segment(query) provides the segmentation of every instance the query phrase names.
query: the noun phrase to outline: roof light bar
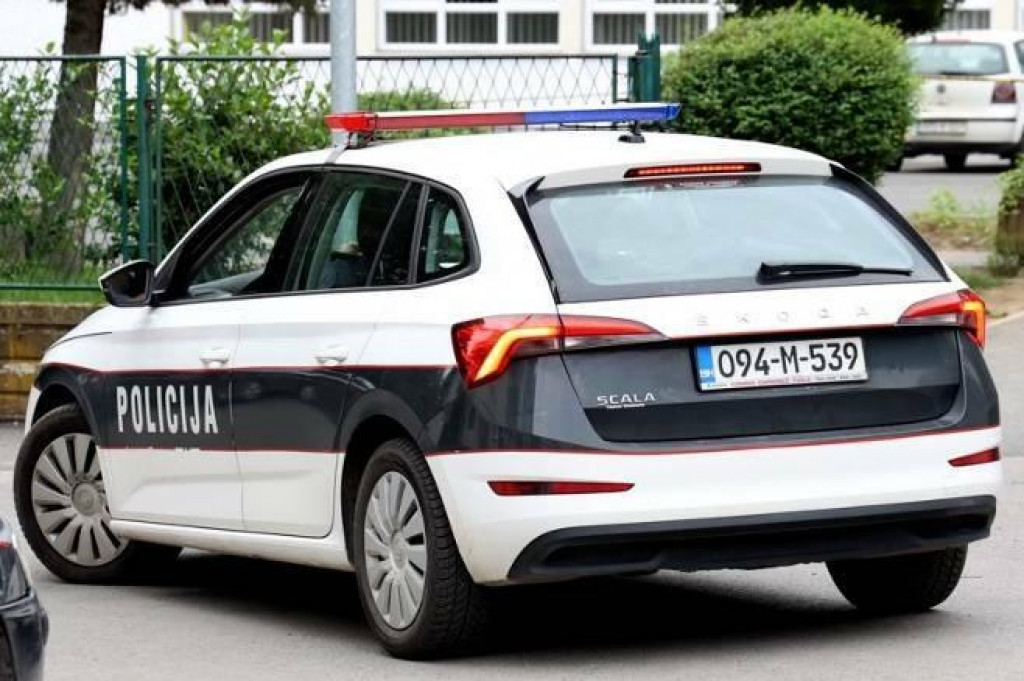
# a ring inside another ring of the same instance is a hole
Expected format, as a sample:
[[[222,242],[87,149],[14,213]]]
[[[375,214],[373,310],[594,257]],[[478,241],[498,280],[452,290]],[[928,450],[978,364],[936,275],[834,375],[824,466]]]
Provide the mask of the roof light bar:
[[[440,128],[513,126],[606,123],[659,122],[668,121],[678,117],[681,105],[673,103],[646,103],[636,104],[613,105],[598,107],[495,110],[445,110],[377,113],[369,112],[357,112],[330,114],[325,117],[326,124],[332,131],[365,134],[381,131],[393,131]]]

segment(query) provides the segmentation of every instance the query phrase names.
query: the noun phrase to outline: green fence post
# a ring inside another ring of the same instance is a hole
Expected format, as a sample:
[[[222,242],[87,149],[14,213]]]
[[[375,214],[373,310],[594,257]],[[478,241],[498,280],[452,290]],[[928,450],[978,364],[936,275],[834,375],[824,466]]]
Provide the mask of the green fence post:
[[[120,234],[121,244],[120,255],[122,263],[130,260],[128,240],[129,227],[128,190],[129,174],[128,163],[129,127],[127,103],[127,84],[128,70],[126,57],[121,57],[117,60],[120,70],[120,76],[118,80],[118,108],[120,139],[119,163],[120,167],[119,189],[120,199]]]
[[[649,38],[640,33],[638,37],[636,53],[629,58],[628,71],[630,100],[636,102],[652,102],[660,100],[661,88],[661,46],[660,37],[656,34]]]
[[[163,258],[166,246],[164,242],[163,219],[163,202],[162,167],[163,149],[162,118],[163,96],[163,74],[164,60],[157,56],[154,61],[155,66],[154,71],[155,93],[152,123],[153,145],[152,157],[153,161],[152,170],[153,202],[153,234],[154,250],[156,254],[155,263]]]
[[[149,123],[148,119],[149,91],[149,64],[147,56],[139,55],[136,59],[137,88],[136,99],[138,173],[139,252],[139,258],[155,260],[152,250],[151,228],[152,208],[151,157],[149,150]]]

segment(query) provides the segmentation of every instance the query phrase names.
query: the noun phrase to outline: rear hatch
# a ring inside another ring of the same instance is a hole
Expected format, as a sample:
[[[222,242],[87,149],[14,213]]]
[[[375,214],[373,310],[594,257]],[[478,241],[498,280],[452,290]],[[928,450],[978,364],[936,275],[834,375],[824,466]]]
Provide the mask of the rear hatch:
[[[532,192],[526,198],[534,229],[557,291],[559,313],[563,319],[612,318],[641,323],[653,331],[639,343],[628,341],[595,348],[592,344],[562,354],[573,386],[592,426],[605,440],[636,442],[798,433],[908,423],[937,418],[950,409],[960,386],[959,332],[950,327],[896,325],[905,311],[917,302],[956,292],[928,248],[871,193],[842,177],[748,176],[689,178],[671,177]]]
[[[950,40],[912,43],[909,47],[917,73],[924,77],[918,131],[922,134],[949,134],[966,133],[966,128],[959,128],[954,125],[940,126],[941,120],[986,119],[1011,119],[1016,117],[1017,93],[1011,67],[1012,56],[1001,44]]]

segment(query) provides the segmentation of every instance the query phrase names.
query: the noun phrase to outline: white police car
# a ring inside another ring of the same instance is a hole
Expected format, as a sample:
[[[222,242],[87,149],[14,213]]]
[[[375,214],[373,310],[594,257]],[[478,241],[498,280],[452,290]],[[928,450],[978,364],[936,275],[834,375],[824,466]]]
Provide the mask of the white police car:
[[[871,187],[834,163],[807,153],[760,144],[675,135],[588,131],[544,131],[427,139],[290,156],[256,172],[220,201],[155,270],[139,261],[109,273],[101,282],[111,303],[49,349],[36,382],[15,474],[18,514],[34,551],[55,574],[75,582],[107,581],[186,546],[355,571],[368,621],[390,652],[414,658],[457,651],[480,631],[490,585],[672,569],[754,568],[825,560],[841,592],[858,607],[879,611],[921,611],[944,601],[958,582],[969,542],[988,536],[1001,477],[997,396],[982,356],[985,306]],[[648,105],[597,110],[494,113],[354,114],[332,117],[332,125],[362,134],[424,126],[650,120],[675,115],[675,105]]]

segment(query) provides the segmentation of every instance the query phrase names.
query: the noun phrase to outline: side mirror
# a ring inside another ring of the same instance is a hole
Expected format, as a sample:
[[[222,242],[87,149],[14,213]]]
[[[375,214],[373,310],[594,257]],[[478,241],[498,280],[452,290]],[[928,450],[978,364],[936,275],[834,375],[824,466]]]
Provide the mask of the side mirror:
[[[108,302],[112,305],[118,307],[141,307],[148,306],[151,302],[154,267],[151,262],[144,260],[134,260],[107,272],[99,280],[100,286]]]

